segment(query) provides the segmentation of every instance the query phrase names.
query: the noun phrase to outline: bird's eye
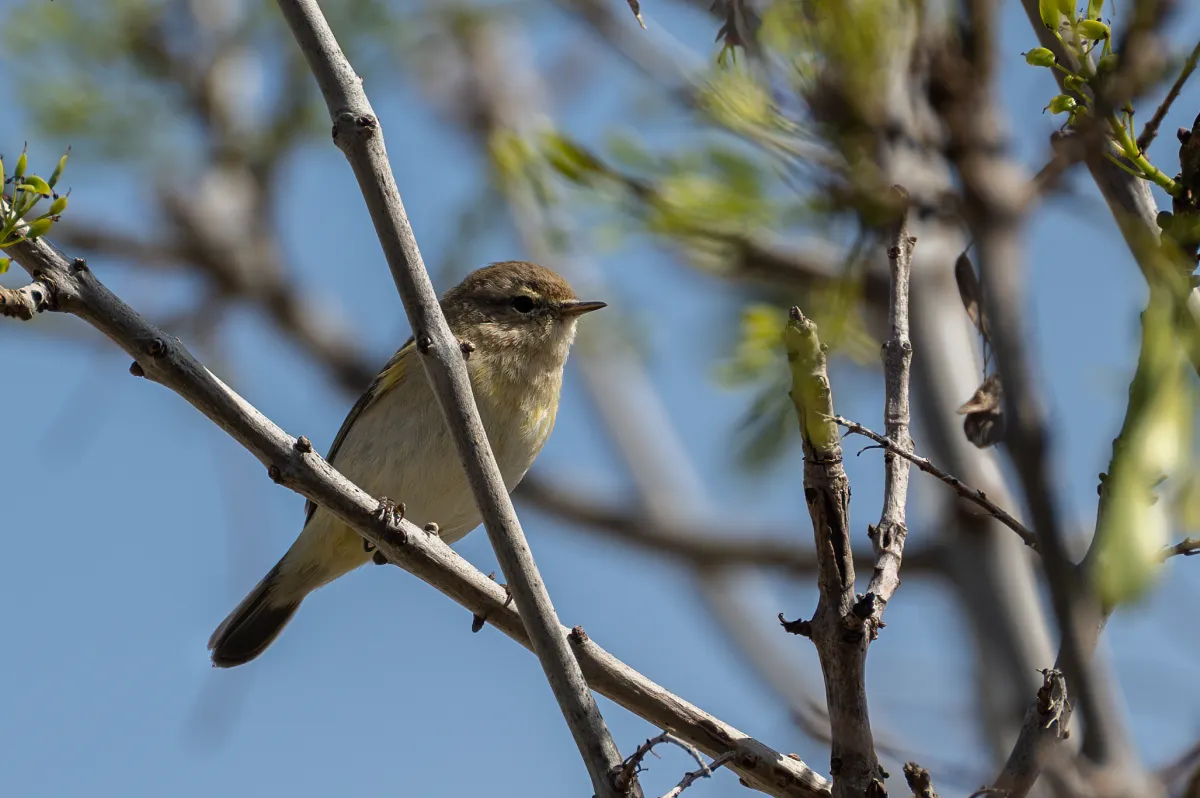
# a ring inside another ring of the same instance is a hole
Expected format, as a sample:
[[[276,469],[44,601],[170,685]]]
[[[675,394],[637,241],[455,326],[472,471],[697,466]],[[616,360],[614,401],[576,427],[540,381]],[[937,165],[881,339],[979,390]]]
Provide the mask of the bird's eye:
[[[512,305],[514,309],[521,313],[528,313],[533,310],[535,302],[531,297],[524,295],[518,295],[512,299]]]

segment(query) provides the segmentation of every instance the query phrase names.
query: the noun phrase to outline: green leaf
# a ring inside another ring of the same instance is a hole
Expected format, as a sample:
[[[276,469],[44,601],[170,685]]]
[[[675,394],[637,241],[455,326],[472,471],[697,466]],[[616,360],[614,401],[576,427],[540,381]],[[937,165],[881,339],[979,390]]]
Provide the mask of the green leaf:
[[[11,258],[4,257],[0,259],[0,275],[1,275],[7,272],[9,268],[11,262]]]
[[[604,167],[596,157],[573,141],[555,132],[543,134],[542,141],[543,152],[554,169],[569,180],[579,184],[586,184],[592,178],[604,173]]]

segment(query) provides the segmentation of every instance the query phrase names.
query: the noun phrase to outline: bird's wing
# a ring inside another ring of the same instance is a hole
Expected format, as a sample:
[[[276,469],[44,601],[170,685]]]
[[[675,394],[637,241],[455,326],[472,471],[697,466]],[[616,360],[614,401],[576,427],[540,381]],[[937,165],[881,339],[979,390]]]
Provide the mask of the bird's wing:
[[[410,337],[403,346],[394,354],[371,384],[352,407],[335,437],[325,458],[331,464],[352,426],[362,413],[378,399],[398,384],[408,369],[415,366],[415,360],[411,357],[415,352],[414,337]],[[310,521],[316,509],[316,505],[309,499],[305,504],[305,524]]]

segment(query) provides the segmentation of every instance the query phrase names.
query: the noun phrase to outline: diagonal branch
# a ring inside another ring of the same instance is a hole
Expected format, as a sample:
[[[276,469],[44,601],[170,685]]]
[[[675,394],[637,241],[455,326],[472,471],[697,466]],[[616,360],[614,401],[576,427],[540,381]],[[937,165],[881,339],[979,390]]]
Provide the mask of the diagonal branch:
[[[270,478],[330,510],[380,550],[388,560],[426,582],[528,649],[532,647],[531,636],[505,590],[438,540],[405,521],[390,527],[379,514],[379,502],[354,485],[316,454],[306,438],[292,438],[207,370],[181,343],[146,321],[102,284],[80,259],[72,262],[42,238],[23,242],[9,249],[29,274],[38,274],[51,293],[53,309],[74,314],[102,332],[135,359],[130,371],[173,390],[251,452],[266,467]],[[560,625],[555,634],[570,642],[589,682],[597,691],[658,727],[669,729],[710,756],[735,753],[730,768],[755,789],[774,796],[798,798],[827,798],[829,782],[797,759],[778,752],[672,694],[593,643],[579,627],[570,632]]]
[[[1185,61],[1178,76],[1165,97],[1143,129],[1136,141],[1139,150],[1145,151],[1156,138],[1160,126],[1168,111],[1180,94],[1184,85],[1195,70],[1200,59],[1200,43],[1199,41]]]
[[[1035,534],[1009,513],[988,498],[983,491],[972,487],[935,465],[928,459],[912,452],[900,450],[892,441],[860,424],[837,415],[833,420],[839,425],[847,428],[849,432],[869,438],[890,453],[896,454],[910,462],[923,472],[931,475],[951,487],[963,498],[977,505],[1017,534],[1027,546],[1036,551],[1038,546]]]
[[[345,155],[355,173],[408,316],[427,375],[433,387],[481,513],[485,527],[508,584],[528,626],[534,648],[589,773],[597,798],[615,798],[619,795],[610,778],[622,760],[566,639],[560,634],[557,616],[537,568],[492,452],[475,404],[460,347],[445,321],[406,214],[389,163],[380,126],[357,75],[343,53],[315,0],[279,0],[278,4],[321,89],[333,122],[334,141]]]

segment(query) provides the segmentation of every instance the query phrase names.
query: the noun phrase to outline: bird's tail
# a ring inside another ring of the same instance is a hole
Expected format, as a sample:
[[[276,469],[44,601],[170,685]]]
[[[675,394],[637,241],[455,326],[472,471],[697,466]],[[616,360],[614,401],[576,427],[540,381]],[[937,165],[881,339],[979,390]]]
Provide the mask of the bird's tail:
[[[299,607],[304,595],[282,589],[281,562],[273,567],[250,593],[217,628],[207,644],[215,667],[228,668],[247,663],[262,654],[278,636]]]

